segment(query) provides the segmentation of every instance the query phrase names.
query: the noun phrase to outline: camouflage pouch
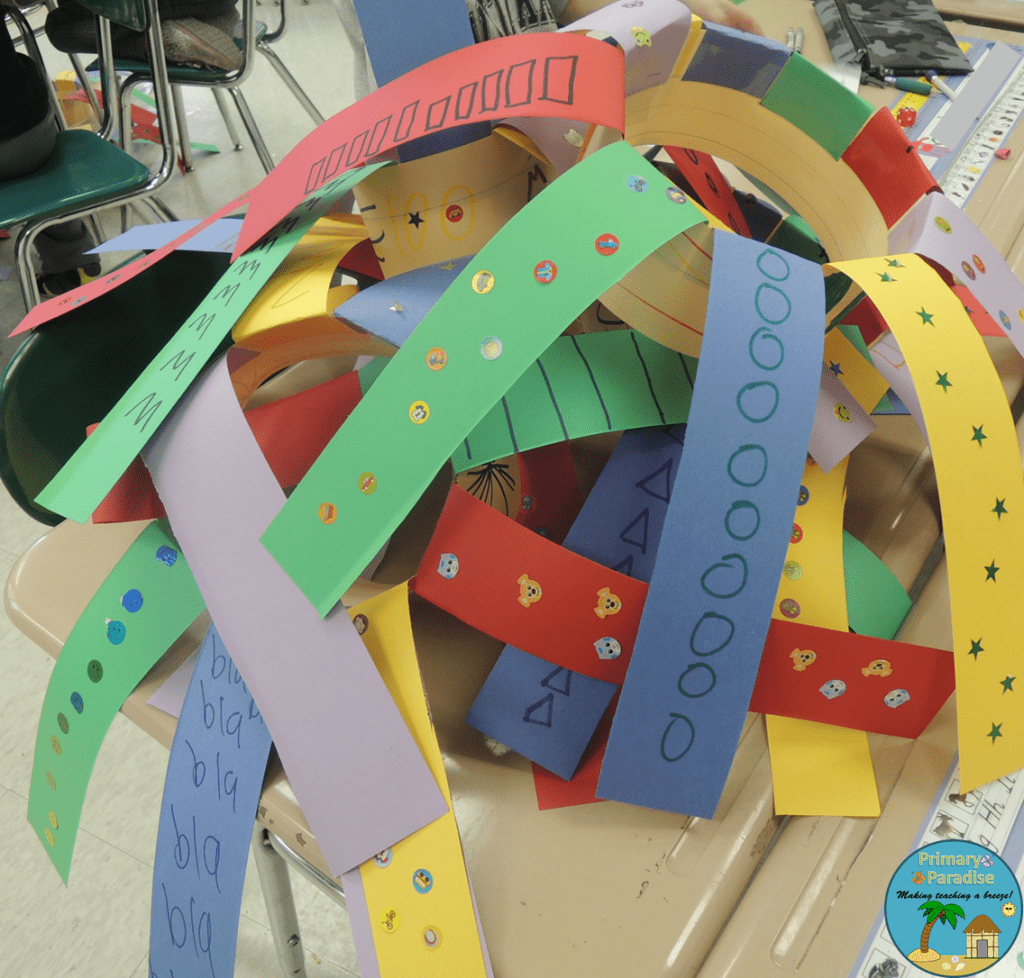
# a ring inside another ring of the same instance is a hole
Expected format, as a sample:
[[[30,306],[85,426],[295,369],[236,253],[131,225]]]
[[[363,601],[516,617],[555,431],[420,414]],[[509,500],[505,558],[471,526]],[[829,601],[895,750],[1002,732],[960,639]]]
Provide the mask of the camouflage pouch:
[[[973,70],[930,0],[814,0],[814,6],[835,59],[838,63],[859,64],[866,73],[879,78],[885,75],[915,76],[932,69],[940,74],[966,74]]]

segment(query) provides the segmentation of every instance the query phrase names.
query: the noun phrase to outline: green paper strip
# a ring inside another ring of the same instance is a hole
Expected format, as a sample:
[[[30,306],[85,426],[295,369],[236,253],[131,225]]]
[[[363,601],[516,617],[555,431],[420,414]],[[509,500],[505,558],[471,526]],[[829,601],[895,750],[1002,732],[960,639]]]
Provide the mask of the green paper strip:
[[[858,634],[893,640],[911,608],[912,601],[894,574],[873,552],[845,530],[843,536],[843,555],[849,626]]]
[[[163,520],[148,524],[103,583],[72,630],[51,673],[38,726],[28,806],[29,821],[65,883],[68,879],[73,850],[89,779],[104,736],[119,709],[144,676],[206,606],[188,566]]]
[[[100,424],[35,500],[47,509],[84,524],[193,381],[246,308],[309,227],[327,212],[333,202],[361,179],[388,163],[381,163],[350,171],[321,189],[298,206],[251,250],[235,260],[186,323],[181,327]],[[140,328],[145,328],[144,310],[139,311]]]
[[[576,316],[637,264],[672,237],[704,220],[696,209],[658,171],[625,142],[609,145],[570,169],[516,214],[454,281],[393,358],[260,539],[322,615],[326,615],[470,431]],[[333,521],[325,524],[318,513],[329,502]]]
[[[874,107],[855,93],[851,92],[801,55],[793,54],[761,102],[765,108],[786,119],[810,137],[838,160],[873,114]]]
[[[456,473],[507,455],[593,434],[686,422],[688,416],[697,361],[669,349],[632,330],[561,337],[513,385],[502,400],[476,426],[451,458]]]

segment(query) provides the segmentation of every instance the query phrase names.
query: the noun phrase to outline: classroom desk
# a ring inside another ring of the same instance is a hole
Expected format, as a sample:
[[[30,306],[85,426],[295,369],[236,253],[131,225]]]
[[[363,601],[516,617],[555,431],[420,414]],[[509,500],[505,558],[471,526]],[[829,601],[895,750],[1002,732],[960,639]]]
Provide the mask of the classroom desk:
[[[499,652],[499,645],[416,598],[411,604],[418,651],[496,978],[639,975],[645,978],[745,978],[799,971],[817,978],[846,978],[881,904],[890,873],[907,852],[955,752],[955,718],[952,700],[917,741],[871,735],[884,813],[877,819],[808,817],[778,818],[774,813],[763,719],[750,715],[716,819],[692,819],[611,802],[538,813],[528,762],[512,752],[498,757],[462,718]],[[909,418],[888,418],[851,463],[848,528],[882,555],[908,588],[926,566],[939,532],[939,515],[922,442]],[[10,575],[5,596],[11,621],[55,657],[83,606],[140,527],[83,526],[67,522],[50,532],[22,557]],[[376,577],[383,584],[401,582],[416,567],[448,486],[444,471],[399,531]],[[294,848],[302,832],[301,854],[314,866],[325,867],[278,763],[271,759],[258,820]],[[1006,254],[1015,246],[1024,222],[999,196],[1022,181],[1015,163],[994,170],[968,210]],[[900,633],[905,641],[950,649],[949,596],[941,560]],[[144,701],[203,634],[201,621],[187,632],[126,702],[123,712],[164,744],[170,744],[175,722]],[[749,8],[776,37],[803,23],[808,57],[829,57],[809,3],[799,0],[750,0]],[[988,341],[1010,397],[1024,384],[1024,366],[1006,341]],[[581,467],[592,471],[608,442],[585,442],[576,449]],[[895,93],[862,90],[880,105]],[[1024,157],[1020,135],[1012,143]]]

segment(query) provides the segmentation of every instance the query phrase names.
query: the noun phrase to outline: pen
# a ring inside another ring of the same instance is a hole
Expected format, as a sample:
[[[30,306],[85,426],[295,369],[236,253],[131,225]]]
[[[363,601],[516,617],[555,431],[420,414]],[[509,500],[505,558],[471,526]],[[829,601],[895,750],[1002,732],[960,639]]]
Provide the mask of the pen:
[[[934,70],[929,70],[924,73],[931,83],[950,100],[955,100],[956,94],[937,74]]]
[[[794,53],[801,53],[804,39],[804,30],[802,26],[797,28],[794,46]]]
[[[892,75],[888,75],[883,78],[886,85],[900,90],[923,95],[930,95],[932,91],[931,85],[914,79],[897,77]]]

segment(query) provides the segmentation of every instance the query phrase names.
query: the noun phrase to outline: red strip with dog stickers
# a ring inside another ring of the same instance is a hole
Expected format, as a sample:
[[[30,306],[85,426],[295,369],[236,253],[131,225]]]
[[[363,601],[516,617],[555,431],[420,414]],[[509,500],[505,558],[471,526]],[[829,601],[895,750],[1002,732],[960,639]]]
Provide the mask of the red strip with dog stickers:
[[[954,691],[954,668],[952,652],[776,619],[771,622],[750,706],[752,711],[817,721],[861,730],[906,737],[918,737]]]
[[[412,585],[414,592],[478,630],[570,670],[621,685],[628,665],[648,585],[578,556],[505,517],[458,486],[454,485]]]

